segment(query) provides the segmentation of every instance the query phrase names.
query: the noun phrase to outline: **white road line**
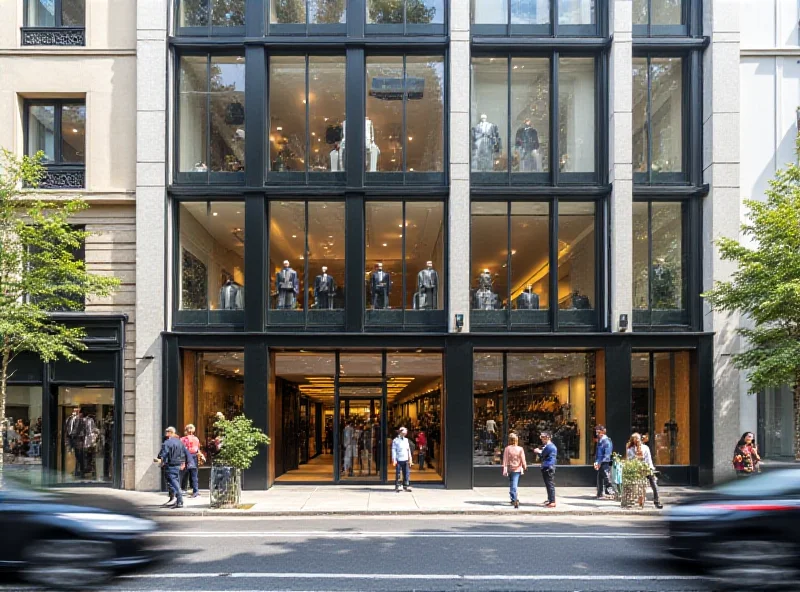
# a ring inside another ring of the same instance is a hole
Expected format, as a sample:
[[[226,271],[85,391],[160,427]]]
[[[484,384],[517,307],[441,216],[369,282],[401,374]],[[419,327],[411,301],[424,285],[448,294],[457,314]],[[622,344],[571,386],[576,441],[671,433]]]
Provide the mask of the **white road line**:
[[[604,581],[697,581],[706,579],[700,576],[661,575],[546,575],[542,574],[530,575],[504,575],[432,574],[370,574],[358,573],[354,574],[342,573],[302,573],[268,572],[258,573],[244,572],[222,573],[197,573],[133,574],[120,576],[121,579],[192,579],[213,578],[236,579],[266,579],[327,580],[331,579],[346,580],[402,580],[479,581],[575,581],[583,582]]]
[[[607,533],[531,532],[470,532],[466,533],[452,532],[421,531],[415,532],[381,532],[365,531],[343,532],[317,531],[297,531],[243,532],[183,531],[179,533],[167,531],[155,533],[149,536],[164,538],[235,538],[239,539],[252,538],[318,538],[341,539],[372,538],[387,538],[391,539],[404,538],[420,539],[425,538],[502,538],[507,539],[532,538],[536,539],[547,538],[604,539],[657,539],[668,538],[663,534],[650,534],[615,532]]]

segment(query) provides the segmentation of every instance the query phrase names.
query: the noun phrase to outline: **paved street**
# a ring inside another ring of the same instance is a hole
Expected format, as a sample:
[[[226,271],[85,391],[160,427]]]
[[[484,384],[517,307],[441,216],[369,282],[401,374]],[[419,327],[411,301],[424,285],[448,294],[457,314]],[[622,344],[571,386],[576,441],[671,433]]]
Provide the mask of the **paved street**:
[[[677,568],[662,554],[663,536],[658,519],[578,516],[527,516],[484,516],[229,518],[165,518],[157,540],[172,562],[120,580],[108,590],[187,591],[404,591],[409,590],[432,591],[471,590],[494,591],[708,591],[707,582]],[[6,590],[21,588],[10,583]]]

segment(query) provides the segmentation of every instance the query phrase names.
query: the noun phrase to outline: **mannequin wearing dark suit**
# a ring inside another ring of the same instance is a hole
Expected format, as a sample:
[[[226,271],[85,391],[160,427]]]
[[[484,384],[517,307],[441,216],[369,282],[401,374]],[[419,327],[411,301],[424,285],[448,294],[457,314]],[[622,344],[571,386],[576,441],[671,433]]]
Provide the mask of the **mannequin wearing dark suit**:
[[[472,153],[473,159],[472,170],[482,172],[491,172],[494,168],[494,158],[502,153],[502,146],[498,126],[488,121],[487,115],[481,113],[480,120],[472,129]]]
[[[243,287],[229,278],[222,287],[220,291],[219,302],[219,308],[222,310],[239,310],[243,309]]]
[[[539,296],[533,292],[529,285],[516,299],[516,308],[519,310],[539,310]]]
[[[278,303],[277,308],[280,310],[292,310],[295,308],[296,300],[299,290],[299,282],[297,272],[290,267],[289,261],[283,261],[283,269],[276,274],[276,284],[278,291]]]
[[[519,168],[520,172],[540,172],[539,154],[538,152],[540,145],[537,130],[531,126],[530,120],[526,119],[522,127],[517,130],[515,138],[515,147],[518,153],[519,161]]]
[[[322,267],[322,274],[316,276],[314,286],[314,298],[317,310],[328,310],[333,309],[333,303],[336,290],[336,283],[332,276],[327,274],[327,267]]]
[[[488,269],[484,269],[479,278],[479,289],[473,294],[473,308],[477,310],[494,310],[500,308],[500,303],[498,297],[492,290],[493,283],[491,274]]]
[[[422,310],[434,310],[438,308],[438,273],[433,269],[431,261],[428,261],[425,268],[418,273],[418,308]]]
[[[383,309],[388,308],[390,289],[391,291],[391,277],[389,273],[384,271],[381,263],[379,263],[371,274],[370,279],[371,300],[373,309]]]

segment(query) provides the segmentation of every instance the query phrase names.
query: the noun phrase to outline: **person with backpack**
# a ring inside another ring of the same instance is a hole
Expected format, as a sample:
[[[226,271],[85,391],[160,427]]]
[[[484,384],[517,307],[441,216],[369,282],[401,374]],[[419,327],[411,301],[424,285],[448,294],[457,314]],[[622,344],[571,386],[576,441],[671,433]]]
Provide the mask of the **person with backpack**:
[[[181,439],[188,453],[187,463],[181,477],[181,489],[186,492],[191,479],[192,493],[191,497],[196,499],[199,495],[198,472],[199,462],[203,455],[200,449],[200,442],[195,434],[196,428],[192,423],[185,426],[185,434]]]

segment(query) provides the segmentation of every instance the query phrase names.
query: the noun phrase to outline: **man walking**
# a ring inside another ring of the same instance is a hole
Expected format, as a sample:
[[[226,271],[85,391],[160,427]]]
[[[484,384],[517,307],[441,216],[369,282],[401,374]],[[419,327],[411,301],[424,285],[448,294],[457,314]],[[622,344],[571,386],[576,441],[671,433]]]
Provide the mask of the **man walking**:
[[[614,492],[612,488],[610,471],[611,469],[611,458],[613,450],[613,444],[610,438],[606,434],[606,428],[599,424],[595,429],[597,437],[596,457],[594,467],[597,472],[597,498],[602,499],[606,496],[613,496]]]
[[[410,465],[412,461],[411,451],[409,441],[406,437],[407,431],[406,427],[402,427],[398,430],[398,434],[392,443],[392,463],[395,468],[395,492],[400,492],[400,482],[401,470],[403,477],[403,489],[406,491],[411,491],[410,482]]]
[[[176,499],[175,505],[168,507],[177,508],[183,508],[183,499],[180,481],[181,471],[185,470],[189,455],[184,443],[178,438],[175,427],[169,427],[164,431],[167,438],[163,443],[161,451],[159,455],[161,462],[165,467],[165,471],[168,487],[175,493]]]
[[[543,505],[548,508],[556,508],[555,487],[555,469],[557,454],[557,449],[555,445],[551,440],[551,434],[548,432],[541,432],[540,437],[543,447],[534,449],[535,454],[540,455],[541,461],[541,470],[548,497]]]

